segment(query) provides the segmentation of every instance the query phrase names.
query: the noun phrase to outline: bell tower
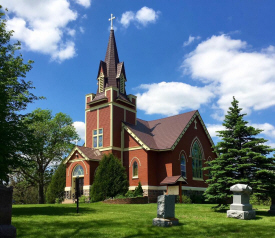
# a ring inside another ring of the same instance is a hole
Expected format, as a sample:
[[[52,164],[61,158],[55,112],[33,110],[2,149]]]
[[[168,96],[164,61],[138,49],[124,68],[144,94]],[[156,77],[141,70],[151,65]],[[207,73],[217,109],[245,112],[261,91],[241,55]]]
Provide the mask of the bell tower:
[[[127,77],[126,76],[124,62],[119,62],[119,58],[116,43],[114,32],[112,25],[113,16],[111,14],[111,27],[107,49],[104,61],[100,61],[99,67],[96,79],[97,81],[97,91],[95,95],[93,93],[86,95],[85,108],[85,120],[86,124],[85,135],[85,146],[98,149],[103,152],[116,154],[116,156],[120,158],[123,151],[123,143],[122,126],[122,122],[133,124],[136,124],[136,96],[132,95],[127,95],[126,88]]]

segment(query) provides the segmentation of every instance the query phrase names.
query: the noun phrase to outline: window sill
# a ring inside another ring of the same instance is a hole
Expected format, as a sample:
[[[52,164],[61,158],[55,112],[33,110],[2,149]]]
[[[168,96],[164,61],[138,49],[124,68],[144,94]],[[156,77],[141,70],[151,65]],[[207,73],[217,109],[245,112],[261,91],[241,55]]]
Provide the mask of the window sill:
[[[200,181],[204,181],[204,179],[200,178],[193,178],[193,180]]]
[[[138,176],[134,176],[136,177],[132,177],[132,179],[138,179]]]

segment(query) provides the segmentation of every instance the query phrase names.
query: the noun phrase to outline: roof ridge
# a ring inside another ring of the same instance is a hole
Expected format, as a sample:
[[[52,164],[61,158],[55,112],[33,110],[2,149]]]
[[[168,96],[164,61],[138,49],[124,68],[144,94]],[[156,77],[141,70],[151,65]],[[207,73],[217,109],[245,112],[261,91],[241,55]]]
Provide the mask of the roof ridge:
[[[138,118],[137,119],[148,122],[148,123],[151,122],[165,119],[174,117],[182,115],[188,113],[194,112],[194,114],[199,110],[194,110],[192,111],[186,112],[175,115],[162,118],[158,119],[153,119],[155,120],[148,121]]]

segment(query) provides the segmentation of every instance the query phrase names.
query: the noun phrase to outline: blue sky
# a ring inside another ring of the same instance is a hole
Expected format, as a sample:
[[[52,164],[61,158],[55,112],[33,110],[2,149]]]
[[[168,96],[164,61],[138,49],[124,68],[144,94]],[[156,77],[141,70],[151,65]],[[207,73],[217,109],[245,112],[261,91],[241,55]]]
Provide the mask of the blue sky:
[[[274,120],[275,102],[275,60],[274,1],[162,1],[97,0],[0,0],[0,4],[9,9],[7,27],[15,31],[13,39],[22,41],[22,58],[34,60],[33,68],[27,75],[27,80],[31,80],[36,88],[34,93],[39,96],[45,96],[48,100],[41,100],[28,106],[28,112],[38,107],[51,110],[55,113],[63,112],[71,116],[80,135],[84,136],[84,114],[85,94],[96,92],[97,82],[96,78],[100,60],[104,60],[108,41],[110,25],[109,19],[112,12],[116,18],[114,22],[115,34],[120,61],[124,61],[128,80],[126,84],[127,93],[138,95],[138,117],[145,120],[151,120],[198,109],[215,142],[218,140],[214,132],[220,129],[224,116],[234,95],[247,115],[245,118],[251,125],[266,130],[260,135],[269,140],[268,144],[275,148],[275,124]]]

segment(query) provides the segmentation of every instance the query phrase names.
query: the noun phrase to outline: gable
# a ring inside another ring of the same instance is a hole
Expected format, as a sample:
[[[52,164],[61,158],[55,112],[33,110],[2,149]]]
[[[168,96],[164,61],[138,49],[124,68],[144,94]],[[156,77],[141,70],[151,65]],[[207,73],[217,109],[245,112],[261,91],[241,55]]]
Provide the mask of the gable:
[[[81,146],[75,146],[74,148],[66,159],[63,163],[64,164],[68,163],[69,162],[75,161],[88,160],[97,161],[101,160],[102,156],[102,153],[97,149]]]

